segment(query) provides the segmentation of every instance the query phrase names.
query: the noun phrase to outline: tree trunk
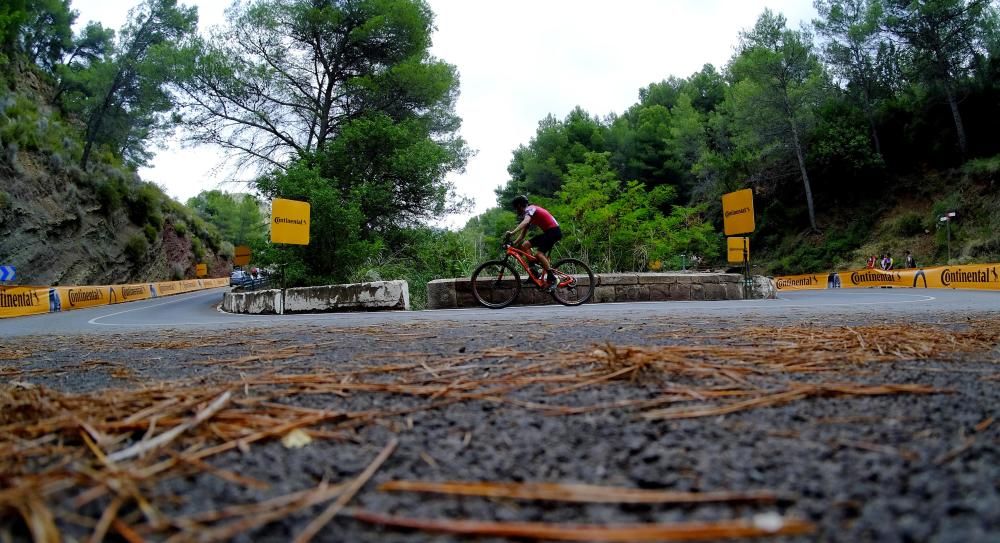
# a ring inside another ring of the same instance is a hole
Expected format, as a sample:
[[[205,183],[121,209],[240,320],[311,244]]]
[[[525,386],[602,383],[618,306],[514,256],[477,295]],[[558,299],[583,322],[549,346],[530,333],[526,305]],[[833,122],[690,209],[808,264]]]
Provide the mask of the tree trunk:
[[[879,158],[884,160],[882,153],[880,141],[875,121],[875,118],[871,98],[867,89],[863,89],[864,108],[867,119],[869,123],[872,137],[876,152]]]
[[[813,231],[818,232],[815,216],[813,197],[810,183],[805,163],[803,150],[800,141],[797,127],[794,118],[789,119],[791,127],[792,136],[804,186],[809,217],[811,227]]]
[[[957,99],[955,96],[949,83],[945,81],[945,89],[946,97],[950,107],[955,125],[957,134],[960,151],[964,159],[967,155],[967,141],[963,123]]]

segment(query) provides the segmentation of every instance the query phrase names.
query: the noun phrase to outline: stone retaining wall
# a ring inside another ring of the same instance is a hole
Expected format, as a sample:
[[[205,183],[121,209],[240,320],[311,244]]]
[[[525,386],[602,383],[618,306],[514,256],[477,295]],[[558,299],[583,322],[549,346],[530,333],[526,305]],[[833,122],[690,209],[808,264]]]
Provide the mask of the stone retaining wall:
[[[384,281],[367,283],[296,288],[282,290],[278,289],[252,292],[229,292],[225,294],[222,307],[224,311],[235,313],[260,314],[282,314],[390,310],[410,310],[410,301],[408,285],[405,281]]]
[[[615,274],[600,274],[596,275],[597,285],[591,303],[642,301],[744,300],[742,275],[715,273],[619,273]],[[472,293],[472,284],[469,278],[435,280],[427,284],[428,309],[479,307]],[[538,305],[555,303],[549,294],[538,289],[532,284],[523,288],[516,305]],[[775,298],[773,281],[765,277],[755,277],[753,298]]]

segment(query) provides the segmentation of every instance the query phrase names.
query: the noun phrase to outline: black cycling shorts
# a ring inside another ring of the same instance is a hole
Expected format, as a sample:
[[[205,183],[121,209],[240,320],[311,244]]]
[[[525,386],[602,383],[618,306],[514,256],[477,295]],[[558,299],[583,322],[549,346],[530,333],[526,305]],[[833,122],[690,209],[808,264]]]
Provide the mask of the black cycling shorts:
[[[557,227],[544,231],[540,234],[532,237],[529,241],[532,247],[543,253],[549,253],[555,244],[562,239],[561,229],[557,226]]]

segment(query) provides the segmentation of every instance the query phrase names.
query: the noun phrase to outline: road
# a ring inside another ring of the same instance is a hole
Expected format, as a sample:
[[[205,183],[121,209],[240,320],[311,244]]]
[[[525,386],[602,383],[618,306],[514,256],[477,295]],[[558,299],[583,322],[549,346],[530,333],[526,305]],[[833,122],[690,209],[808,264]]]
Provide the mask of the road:
[[[225,289],[215,289],[168,298],[0,321],[0,337],[54,334],[118,333],[135,330],[187,328],[203,330],[239,327],[269,327],[290,324],[323,324],[339,326],[369,326],[387,323],[412,323],[442,321],[484,322],[538,321],[564,318],[610,320],[648,320],[663,317],[696,316],[766,316],[770,315],[806,319],[828,315],[844,315],[899,317],[909,315],[926,320],[940,313],[982,313],[1000,310],[1000,292],[948,290],[908,291],[881,289],[785,292],[776,300],[591,304],[577,308],[565,308],[560,306],[512,307],[501,310],[471,309],[410,312],[351,313],[310,315],[256,316],[224,314],[217,309]]]

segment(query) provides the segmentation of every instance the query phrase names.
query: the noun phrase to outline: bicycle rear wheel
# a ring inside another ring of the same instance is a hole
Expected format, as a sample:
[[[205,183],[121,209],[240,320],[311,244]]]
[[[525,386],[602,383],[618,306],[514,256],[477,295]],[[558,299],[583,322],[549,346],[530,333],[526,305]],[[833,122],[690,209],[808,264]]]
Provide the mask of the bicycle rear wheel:
[[[553,267],[558,283],[557,287],[552,293],[553,298],[559,303],[569,306],[576,306],[587,302],[592,298],[596,284],[594,274],[587,264],[577,259],[567,258],[556,262]]]
[[[484,262],[474,271],[471,280],[473,294],[476,300],[482,305],[489,308],[498,309],[506,307],[515,301],[520,293],[521,285],[519,276],[514,268],[507,262],[498,260]]]

